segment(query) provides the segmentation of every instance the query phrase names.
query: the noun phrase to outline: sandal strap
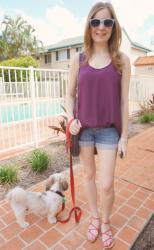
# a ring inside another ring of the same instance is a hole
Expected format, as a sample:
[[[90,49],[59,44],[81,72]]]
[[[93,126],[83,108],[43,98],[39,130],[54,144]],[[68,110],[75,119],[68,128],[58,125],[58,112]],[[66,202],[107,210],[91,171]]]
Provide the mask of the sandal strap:
[[[103,221],[102,220],[102,224],[110,224],[110,221],[105,222]]]
[[[110,237],[105,240],[103,240],[103,244],[104,243],[109,240],[112,240],[113,242],[113,238],[111,237]]]
[[[88,233],[93,237],[96,239],[97,239],[99,230],[99,225],[98,227],[96,226],[91,222],[88,229]],[[97,219],[99,219],[98,217]]]
[[[106,245],[107,243],[107,247],[113,244],[113,238],[111,229],[110,228],[104,232],[101,232],[103,238],[103,235],[106,235],[108,237],[105,239],[102,238],[103,244],[105,244]],[[106,242],[110,241],[109,244]]]
[[[88,234],[89,232],[92,236],[96,237],[98,234],[99,233],[95,234],[94,234],[92,230],[95,230],[95,232],[99,232],[95,229],[88,229]]]
[[[89,227],[92,226],[94,228],[89,228],[88,231],[94,230],[98,230],[100,228],[98,227],[97,227],[91,223],[89,226]]]
[[[111,229],[106,230],[105,232],[101,232],[102,235],[104,235],[104,234],[108,236],[109,236],[108,232],[111,232],[112,235]]]

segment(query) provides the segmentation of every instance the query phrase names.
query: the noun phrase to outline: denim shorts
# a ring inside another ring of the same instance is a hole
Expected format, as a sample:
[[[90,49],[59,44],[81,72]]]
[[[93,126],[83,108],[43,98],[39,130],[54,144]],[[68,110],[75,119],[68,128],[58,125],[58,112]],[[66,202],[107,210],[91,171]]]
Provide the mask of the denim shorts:
[[[103,149],[116,149],[118,144],[119,139],[119,135],[115,127],[111,127],[107,128],[84,128],[81,132],[79,141],[79,145],[82,146],[96,146],[96,148]]]

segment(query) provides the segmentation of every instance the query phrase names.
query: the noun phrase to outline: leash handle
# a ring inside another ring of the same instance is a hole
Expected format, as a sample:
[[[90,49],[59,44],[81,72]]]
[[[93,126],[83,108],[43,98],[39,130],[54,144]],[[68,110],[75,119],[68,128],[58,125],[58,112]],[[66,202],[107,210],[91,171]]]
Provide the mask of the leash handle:
[[[66,127],[66,141],[68,149],[69,153],[70,152],[71,144],[71,134],[69,130],[71,124],[74,120],[74,118],[72,118],[69,122]]]

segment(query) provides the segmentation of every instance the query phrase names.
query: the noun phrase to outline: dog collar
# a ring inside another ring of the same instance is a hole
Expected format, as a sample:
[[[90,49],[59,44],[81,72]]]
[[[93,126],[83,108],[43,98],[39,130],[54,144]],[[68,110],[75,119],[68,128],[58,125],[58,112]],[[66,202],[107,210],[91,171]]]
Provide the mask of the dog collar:
[[[64,204],[66,200],[65,195],[64,195],[59,191],[50,190],[50,191],[55,193],[59,195],[63,198],[63,202]]]

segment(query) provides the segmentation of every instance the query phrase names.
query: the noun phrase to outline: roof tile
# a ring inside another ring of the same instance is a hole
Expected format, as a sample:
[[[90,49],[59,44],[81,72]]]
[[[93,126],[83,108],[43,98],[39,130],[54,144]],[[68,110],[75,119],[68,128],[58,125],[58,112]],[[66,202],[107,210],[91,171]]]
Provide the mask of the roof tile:
[[[152,65],[154,65],[154,56],[143,56],[145,57],[141,57],[137,58],[137,59],[134,64],[136,66]]]

